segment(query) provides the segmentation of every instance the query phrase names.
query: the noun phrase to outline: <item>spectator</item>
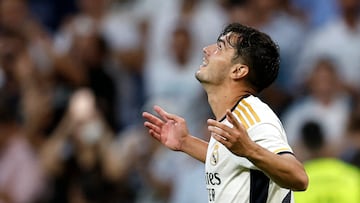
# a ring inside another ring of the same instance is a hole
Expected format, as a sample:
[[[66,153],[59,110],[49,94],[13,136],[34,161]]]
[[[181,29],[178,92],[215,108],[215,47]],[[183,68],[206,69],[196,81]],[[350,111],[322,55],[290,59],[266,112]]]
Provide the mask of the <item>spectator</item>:
[[[298,156],[302,157],[303,150],[298,145],[301,133],[301,127],[308,121],[316,121],[324,130],[324,134],[325,144],[333,146],[336,149],[340,150],[340,146],[339,144],[343,138],[348,117],[350,112],[351,98],[342,88],[341,81],[337,73],[338,69],[331,59],[325,58],[320,58],[317,62],[309,76],[304,76],[307,78],[306,89],[307,91],[304,97],[300,98],[288,108],[283,117],[284,127],[287,133],[289,142],[293,147]]]
[[[146,85],[149,98],[147,105],[152,106],[155,102],[159,102],[168,108],[188,119],[189,128],[198,135],[202,135],[204,123],[201,120],[210,110],[209,106],[205,105],[207,99],[202,88],[193,77],[198,67],[198,61],[193,58],[193,47],[196,46],[194,42],[195,38],[192,33],[189,26],[180,22],[170,34],[169,42],[164,41],[167,46],[169,58],[159,58],[153,61],[153,63],[146,67],[145,73]],[[174,153],[170,153],[162,147],[158,146],[149,164],[147,173],[154,185],[161,185],[169,191],[168,194],[161,194],[163,201],[167,202],[186,201],[180,197],[184,195],[178,193],[182,191],[184,182],[190,175],[192,170],[197,170],[200,165],[195,161],[181,155]],[[192,185],[202,184],[203,182],[200,175],[197,179],[193,177],[192,181]],[[207,193],[202,193],[200,189],[193,188],[194,194],[203,194],[205,198]],[[167,165],[177,165],[176,170],[167,171]],[[187,196],[190,200],[196,196],[188,194]],[[200,198],[196,202],[205,200]],[[199,114],[194,114],[195,109]],[[167,159],[166,164],[162,160]]]
[[[27,29],[30,24],[30,13],[27,7],[26,1],[24,0],[3,0],[1,1],[0,2],[0,23],[1,27],[14,31],[18,31],[22,30]]]
[[[49,89],[49,82],[43,73],[39,70],[37,65],[31,55],[28,44],[29,42],[23,32],[16,30],[12,30],[3,28],[0,32],[0,43],[3,47],[0,54],[0,68],[3,72],[3,76],[4,82],[0,88],[8,97],[12,98],[13,103],[23,127],[32,144],[38,145],[43,141],[44,135],[52,122],[51,95]]]
[[[360,168],[360,107],[359,102],[355,102],[355,107],[353,108],[349,118],[349,121],[346,129],[345,136],[344,135],[345,141],[343,142],[341,158],[345,161],[356,166]]]
[[[220,6],[216,2],[212,1],[184,0],[173,0],[175,1],[159,0],[155,4],[163,6],[159,7],[154,7],[154,0],[148,0],[146,1],[140,1],[139,8],[145,9],[145,17],[149,19],[149,35],[148,42],[146,45],[148,54],[147,59],[151,64],[153,59],[156,60],[163,58],[168,58],[168,45],[164,46],[164,42],[169,43],[171,36],[169,33],[176,29],[178,22],[182,22],[182,24],[187,24],[188,27],[194,39],[192,48],[195,54],[194,58],[200,60],[202,55],[197,54],[202,47],[211,42],[216,38],[218,33],[227,21],[227,18]],[[141,9],[137,12],[143,12]],[[212,22],[210,23],[203,23],[205,22]]]
[[[321,126],[314,122],[309,122],[304,124],[302,128],[301,141],[310,154],[309,158],[305,161],[304,166],[309,176],[310,182],[308,189],[303,192],[299,192],[295,193],[295,201],[301,203],[318,202],[316,203],[334,202],[355,203],[360,201],[360,195],[359,191],[360,185],[360,170],[354,166],[346,163],[337,158],[333,158],[332,150],[326,145],[324,136]]]
[[[23,129],[21,125],[19,125],[16,109],[12,100],[7,96],[9,95],[0,94],[0,170],[0,203],[6,203],[10,202],[15,203],[33,203],[41,200],[44,191],[45,181],[44,171],[42,170],[40,161],[35,150],[29,141],[26,133]]]
[[[118,130],[118,124],[115,113],[116,101],[117,97],[116,92],[116,85],[114,79],[109,70],[112,68],[109,57],[111,53],[104,38],[95,27],[89,25],[82,28],[75,28],[71,34],[71,38],[72,42],[69,48],[69,50],[63,53],[59,53],[51,47],[49,47],[54,66],[53,74],[56,79],[55,90],[66,92],[67,98],[63,103],[61,108],[65,109],[67,104],[68,98],[75,89],[82,87],[88,87],[93,91],[96,97],[96,100],[102,113],[114,131]]]
[[[198,61],[191,57],[193,52],[194,42],[195,39],[190,30],[185,24],[179,23],[177,27],[170,34],[170,42],[165,42],[168,46],[168,50],[169,58],[159,58],[147,66],[145,72],[145,78],[148,95],[148,100],[149,104],[158,101],[164,100],[168,107],[171,108],[176,106],[175,111],[189,120],[190,129],[200,133],[199,126],[202,126],[197,117],[192,113],[195,109],[201,113],[205,113],[210,111],[208,105],[196,105],[199,104],[206,103],[206,98],[203,90],[196,80],[192,79],[194,74],[198,68]]]
[[[144,102],[144,94],[142,76],[142,72],[144,56],[143,37],[141,31],[141,24],[135,16],[130,17],[130,12],[126,11],[130,8],[125,6],[125,3],[120,3],[118,7],[108,1],[100,0],[77,0],[79,10],[69,21],[65,21],[55,36],[55,52],[61,56],[67,55],[79,35],[83,36],[90,32],[101,36],[108,46],[107,65],[106,72],[109,72],[114,82],[113,106],[110,105],[113,115],[116,122],[111,124],[116,126],[116,130],[120,131],[132,125],[140,124],[140,109]],[[75,66],[67,67],[63,66],[61,70],[77,82],[83,83],[84,78],[78,77],[82,75]]]
[[[320,27],[308,35],[308,38],[305,42],[304,48],[299,56],[299,67],[295,69],[298,71],[296,79],[298,83],[303,83],[303,78],[299,77],[308,73],[317,61],[317,58],[324,56],[328,56],[334,59],[338,64],[339,68],[338,73],[342,81],[344,81],[344,85],[351,94],[356,95],[358,94],[360,86],[360,76],[359,72],[360,56],[360,36],[360,24],[359,17],[360,1],[356,0],[338,0],[340,8],[340,15],[336,19],[321,27]]]
[[[323,26],[332,21],[339,15],[339,6],[337,0],[319,0],[315,1],[309,0],[290,0],[290,4],[302,13],[302,15],[310,28],[312,29],[316,29]]]
[[[59,27],[59,23],[69,16],[75,12],[76,12],[76,5],[75,1],[71,0],[54,0],[50,1],[44,0],[28,0],[29,9],[36,20],[37,19],[45,27],[47,31],[51,33],[55,32]]]
[[[113,131],[109,127],[103,117],[95,101],[95,95],[88,89],[80,89],[72,95],[67,112],[53,133],[43,147],[41,151],[42,162],[50,181],[49,184],[47,201],[52,202],[74,202],[81,201],[99,203],[97,202],[127,201],[118,195],[123,194],[119,188],[119,185],[110,178],[104,172],[105,165],[103,163],[106,149],[114,135]]]

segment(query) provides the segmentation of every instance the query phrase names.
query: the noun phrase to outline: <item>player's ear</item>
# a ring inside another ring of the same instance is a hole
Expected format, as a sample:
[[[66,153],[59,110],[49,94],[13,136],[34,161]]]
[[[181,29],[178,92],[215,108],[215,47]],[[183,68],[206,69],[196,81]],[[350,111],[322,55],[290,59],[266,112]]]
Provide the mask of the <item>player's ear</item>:
[[[238,79],[244,78],[249,72],[249,67],[247,65],[241,64],[235,64],[232,69],[232,74],[231,74],[233,79],[237,80]]]

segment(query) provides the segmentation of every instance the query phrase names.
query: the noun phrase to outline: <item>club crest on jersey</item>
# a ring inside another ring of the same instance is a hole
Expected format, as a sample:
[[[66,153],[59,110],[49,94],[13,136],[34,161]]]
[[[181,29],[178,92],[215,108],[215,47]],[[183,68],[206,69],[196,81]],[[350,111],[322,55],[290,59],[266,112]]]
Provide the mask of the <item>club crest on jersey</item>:
[[[211,164],[215,166],[218,162],[219,160],[219,155],[218,150],[219,146],[217,143],[214,147],[214,149],[211,155],[210,162]]]

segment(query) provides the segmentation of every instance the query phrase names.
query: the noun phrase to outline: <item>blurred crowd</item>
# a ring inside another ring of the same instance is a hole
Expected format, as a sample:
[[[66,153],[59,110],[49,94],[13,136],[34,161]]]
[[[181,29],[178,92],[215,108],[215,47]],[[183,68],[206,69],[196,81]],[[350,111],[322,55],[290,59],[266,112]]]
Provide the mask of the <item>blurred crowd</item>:
[[[110,0],[0,0],[0,203],[101,203],[198,203],[207,202],[203,165],[185,155],[169,151],[148,136],[143,126],[142,111],[152,111],[152,105],[157,104],[185,118],[192,134],[207,140],[206,119],[212,116],[204,91],[194,76],[202,60],[202,48],[216,41],[218,35],[228,22],[238,22],[255,27],[269,34],[280,47],[281,65],[278,81],[260,95],[274,110],[282,120],[290,143],[296,156],[305,164],[317,159],[335,159],[360,171],[360,1],[354,0]]]

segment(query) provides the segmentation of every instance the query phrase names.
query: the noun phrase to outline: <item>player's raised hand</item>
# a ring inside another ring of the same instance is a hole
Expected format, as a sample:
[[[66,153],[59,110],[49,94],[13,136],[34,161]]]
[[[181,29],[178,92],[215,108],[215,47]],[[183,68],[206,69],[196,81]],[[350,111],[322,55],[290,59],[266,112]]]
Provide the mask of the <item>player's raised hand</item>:
[[[250,139],[246,130],[242,124],[238,122],[236,118],[229,109],[226,112],[226,119],[234,126],[230,127],[220,122],[216,121],[212,119],[208,119],[208,128],[214,138],[221,143],[236,155],[246,157],[250,150],[249,150],[255,143]]]
[[[181,151],[183,142],[186,136],[190,135],[189,134],[186,122],[183,118],[178,116],[174,114],[170,114],[158,106],[154,106],[154,111],[160,116],[156,116],[152,114],[147,112],[143,112],[143,116],[146,120],[143,125],[149,129],[149,134],[170,149],[177,151]]]

